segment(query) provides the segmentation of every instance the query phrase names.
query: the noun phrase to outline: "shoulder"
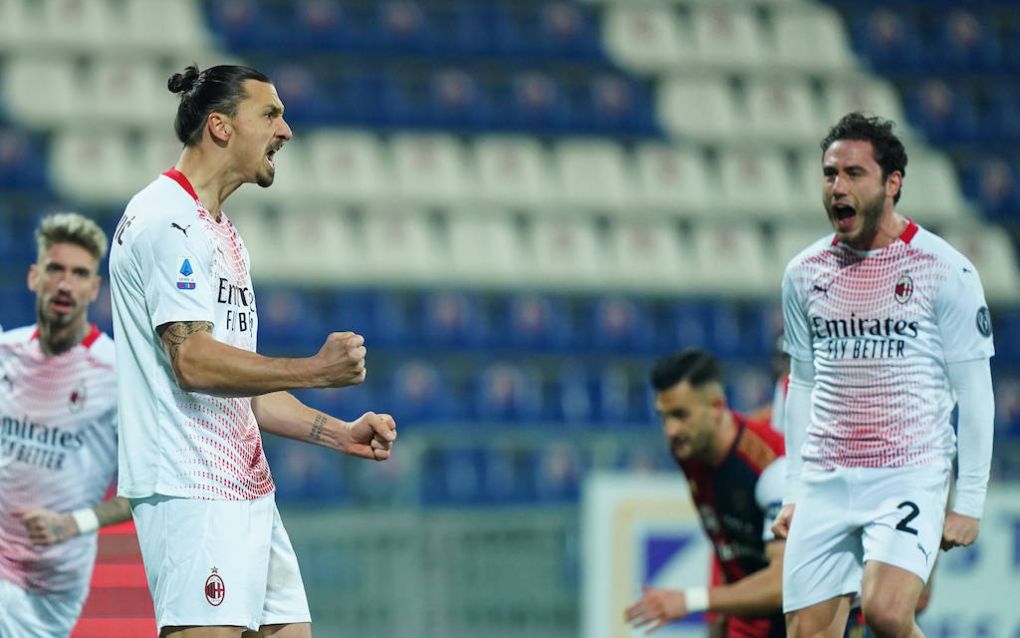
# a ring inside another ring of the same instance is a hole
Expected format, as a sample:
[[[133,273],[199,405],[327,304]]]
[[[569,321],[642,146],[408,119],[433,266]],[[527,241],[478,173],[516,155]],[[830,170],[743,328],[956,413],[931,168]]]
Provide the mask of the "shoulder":
[[[161,175],[131,198],[125,210],[125,217],[131,220],[130,232],[136,236],[145,233],[159,234],[175,232],[183,232],[170,225],[175,222],[182,228],[199,220],[199,213],[194,199],[173,180],[165,175]]]
[[[767,424],[752,421],[741,415],[733,413],[737,422],[743,425],[744,429],[735,449],[736,454],[748,464],[758,474],[784,454],[784,445],[783,436],[770,428]]]
[[[22,344],[30,341],[35,331],[36,327],[33,323],[33,325],[25,326],[5,331],[0,331],[0,346],[8,347]]]
[[[101,333],[96,340],[90,347],[90,354],[97,363],[112,368],[114,367],[116,358],[114,340],[105,333]]]
[[[818,239],[806,247],[802,250],[788,262],[785,272],[787,276],[803,268],[820,257],[831,253],[833,249],[833,239],[834,235],[830,233]]]
[[[974,266],[969,259],[947,241],[938,235],[920,226],[917,233],[911,242],[911,248],[931,255],[936,261],[961,269],[965,267],[974,270]]]

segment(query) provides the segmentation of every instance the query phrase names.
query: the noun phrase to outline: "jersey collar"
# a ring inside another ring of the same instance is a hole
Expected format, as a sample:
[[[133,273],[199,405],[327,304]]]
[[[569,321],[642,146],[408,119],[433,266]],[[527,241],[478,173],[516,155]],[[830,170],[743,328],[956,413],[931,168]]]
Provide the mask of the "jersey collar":
[[[184,174],[174,167],[172,167],[162,174],[172,179],[176,182],[197,202],[199,201],[197,194],[188,178]]]
[[[86,348],[89,348],[100,338],[101,332],[96,324],[91,324],[89,333],[88,333],[79,344]],[[37,326],[31,335],[30,340],[34,340],[39,338],[39,330]]]
[[[908,224],[898,237],[898,239],[902,241],[906,244],[909,244],[919,231],[919,226],[910,217],[906,217]],[[840,243],[838,235],[834,235],[830,245],[835,246]]]

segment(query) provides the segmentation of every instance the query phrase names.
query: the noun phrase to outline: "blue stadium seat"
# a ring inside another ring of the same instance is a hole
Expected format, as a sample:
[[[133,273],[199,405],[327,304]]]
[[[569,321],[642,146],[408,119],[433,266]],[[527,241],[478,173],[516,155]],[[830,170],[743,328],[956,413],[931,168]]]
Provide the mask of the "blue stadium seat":
[[[580,59],[597,60],[602,58],[598,20],[591,8],[563,0],[543,3],[537,6],[537,14],[533,14],[537,24],[532,24],[532,15],[528,15],[525,22],[525,31],[538,37],[538,49],[543,56],[559,59]]]
[[[23,266],[20,277],[0,283],[0,323],[5,329],[9,329],[35,323],[35,295],[26,288],[24,276],[28,268],[28,261]]]
[[[313,354],[323,343],[328,333],[317,310],[306,295],[294,289],[271,287],[259,287],[256,300],[259,318],[258,332],[260,348],[279,354],[306,355]]]
[[[922,66],[923,57],[921,40],[916,27],[905,14],[884,7],[873,9],[855,22],[851,28],[851,37],[857,51],[879,71],[892,70],[907,72],[919,70]]]
[[[974,161],[964,170],[963,183],[967,195],[979,205],[989,219],[1007,221],[1015,218],[1020,210],[1020,166],[1014,166],[1004,159],[992,156]]]
[[[614,428],[627,428],[649,422],[653,417],[652,403],[650,398],[651,392],[647,378],[647,369],[635,369],[618,364],[611,363],[600,366],[595,380],[598,422],[603,426]]]
[[[533,501],[536,495],[535,477],[535,458],[529,449],[516,447],[490,446],[482,455],[482,482],[485,505],[501,505],[518,504]]]
[[[356,22],[355,13],[344,8],[335,0],[299,0],[293,8],[294,12],[290,26],[286,31],[286,50],[296,52],[343,52],[357,50],[363,43],[364,26]]]
[[[267,71],[267,75],[272,79],[285,106],[287,121],[291,124],[310,124],[314,125],[332,122],[337,119],[337,113],[334,107],[331,93],[321,88],[315,75],[305,65],[287,64],[274,67]]]
[[[282,34],[288,21],[273,13],[268,3],[255,0],[224,0],[220,2],[202,3],[207,11],[207,21],[212,30],[222,41],[227,48],[240,52],[263,51],[272,51],[286,41]]]
[[[477,296],[465,292],[434,291],[423,293],[421,325],[424,339],[428,344],[444,348],[474,348],[486,345],[488,328]]]
[[[441,448],[430,448],[424,456],[422,463],[421,498],[425,505],[471,505],[481,503],[484,499],[484,474],[485,452],[482,448],[459,445]]]
[[[997,80],[989,86],[990,94],[988,98],[986,108],[981,118],[981,136],[984,142],[991,145],[997,145],[1020,142],[1020,109],[1016,108],[1020,101],[1020,84],[1003,82]],[[1016,45],[1020,50],[1020,37]]]
[[[665,341],[662,345],[662,351],[667,352],[693,347],[711,349],[713,346],[708,322],[709,316],[706,303],[689,299],[673,303],[669,309],[666,329],[664,330],[665,336]]]
[[[0,128],[0,189],[6,189],[24,191],[42,191],[48,189],[47,167],[45,154],[38,144],[27,134],[11,128]]]
[[[267,457],[270,461],[278,496],[290,503],[329,502],[332,506],[346,503],[350,498],[349,487],[345,484],[341,470],[341,460],[336,452],[294,441],[285,440],[277,441],[267,440]]]
[[[582,451],[577,447],[566,441],[553,441],[537,451],[533,469],[536,495],[539,501],[550,504],[576,501],[579,495],[580,485],[589,463]]]
[[[535,422],[542,416],[542,399],[541,388],[534,371],[522,365],[506,362],[495,362],[487,365],[477,372],[473,380],[473,387],[470,395],[474,401],[474,416],[480,420],[497,423],[524,425]]]
[[[387,52],[402,53],[422,53],[434,51],[439,39],[425,12],[418,3],[410,0],[389,0],[379,4],[374,27],[371,31],[379,47]]]
[[[547,418],[551,421],[563,423],[570,426],[590,427],[598,422],[597,405],[598,388],[587,367],[579,361],[569,360],[561,366],[549,384],[547,397],[545,401]]]
[[[617,353],[652,352],[658,350],[657,333],[651,311],[645,300],[614,296],[595,298],[591,303],[587,341],[596,352],[613,352]]]
[[[920,127],[931,142],[938,144],[968,142],[975,140],[978,136],[978,124],[976,110],[971,96],[964,87],[955,87],[941,79],[928,79],[913,89],[907,97],[907,113],[912,123]]]
[[[441,369],[436,365],[428,361],[417,359],[400,362],[393,371],[389,381],[390,387],[384,408],[392,414],[400,425],[435,424],[448,423],[462,416],[461,399],[454,395],[454,390]]]
[[[515,350],[565,352],[578,344],[566,304],[562,298],[545,295],[523,293],[506,295],[497,300],[498,311],[497,316],[503,320],[499,330],[494,330],[492,342],[496,345],[507,346]]]
[[[1001,67],[1003,56],[997,33],[985,17],[965,9],[957,9],[943,17],[933,40],[929,45],[927,57],[931,65],[941,73],[948,71],[983,72],[996,71]]]
[[[571,131],[576,124],[572,116],[567,98],[561,86],[551,75],[537,71],[520,72],[510,78],[509,85],[496,90],[507,94],[497,97],[497,103],[506,104],[508,108],[505,114],[508,118],[508,125],[517,130],[525,130],[543,133],[561,133]]]
[[[659,134],[653,107],[645,88],[617,74],[602,73],[591,77],[586,85],[572,95],[572,110],[580,128],[592,133],[605,134],[653,135]]]
[[[459,69],[444,69],[431,74],[427,88],[429,125],[449,129],[488,130],[495,128],[496,120],[495,109],[483,86],[474,75]]]

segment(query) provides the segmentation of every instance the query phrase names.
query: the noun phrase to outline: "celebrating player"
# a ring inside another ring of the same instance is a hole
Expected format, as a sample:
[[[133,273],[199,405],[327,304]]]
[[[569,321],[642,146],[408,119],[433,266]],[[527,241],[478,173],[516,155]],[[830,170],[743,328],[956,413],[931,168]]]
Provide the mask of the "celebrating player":
[[[277,512],[273,482],[262,447],[259,429],[369,459],[387,460],[397,430],[390,416],[368,413],[348,423],[310,409],[286,391],[297,388],[350,386],[365,379],[365,349],[362,337],[351,333],[331,333],[317,354],[303,359],[269,358],[256,354],[257,302],[249,272],[249,256],[239,234],[221,207],[225,199],[244,183],[273,184],[276,153],[293,136],[275,87],[263,73],[242,66],[215,66],[202,71],[192,65],[169,79],[168,88],[181,96],[174,129],[185,147],[176,165],[138,193],[128,205],[115,234],[110,266],[117,345],[121,426],[119,495],[130,498],[161,636],[197,638],[241,635],[245,629],[280,638],[310,637],[310,615],[295,555]]]
[[[784,603],[790,636],[837,636],[853,596],[859,592],[866,621],[877,637],[924,636],[914,621],[915,606],[940,550],[969,545],[977,539],[989,473],[992,443],[993,401],[989,359],[993,355],[992,330],[981,282],[973,265],[951,246],[896,211],[907,164],[906,152],[887,121],[854,113],[843,117],[822,142],[823,202],[836,233],[819,240],[790,261],[783,280],[786,351],[791,355],[791,377],[786,420],[786,440],[790,455],[785,504],[773,531],[788,538],[784,567]],[[958,453],[957,493],[948,514],[945,510],[952,458]],[[959,406],[958,441],[949,422],[954,402]]]
[[[765,424],[751,421],[727,408],[720,365],[708,352],[689,348],[658,361],[651,374],[651,382],[656,392],[656,409],[661,417],[669,448],[687,479],[705,531],[713,543],[724,584],[712,588],[698,587],[681,591],[646,587],[640,600],[626,610],[627,620],[637,626],[651,624],[653,630],[675,619],[706,610],[723,615],[724,636],[762,638],[784,635],[781,589],[784,540],[775,539],[769,525],[781,506],[785,471],[782,436]]]
[[[98,295],[100,280],[98,269],[107,247],[107,237],[95,223],[78,214],[65,213],[44,217],[37,232],[37,262],[29,267],[28,286],[36,295],[36,324],[0,334],[0,537],[0,636],[7,638],[66,638],[76,623],[85,600],[96,553],[96,529],[131,518],[126,499],[101,500],[116,471],[117,426],[113,342],[87,319],[88,306]]]

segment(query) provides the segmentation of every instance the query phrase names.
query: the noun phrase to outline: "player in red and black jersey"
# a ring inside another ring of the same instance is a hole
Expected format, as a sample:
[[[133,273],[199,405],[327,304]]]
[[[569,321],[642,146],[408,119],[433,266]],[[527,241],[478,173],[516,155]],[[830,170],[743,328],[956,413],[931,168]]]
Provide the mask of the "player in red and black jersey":
[[[781,506],[785,474],[783,438],[766,423],[754,422],[728,408],[723,389],[722,371],[714,356],[702,350],[688,349],[659,360],[651,374],[651,382],[656,392],[656,409],[661,416],[668,447],[687,479],[705,531],[713,544],[722,582],[718,586],[676,590],[645,588],[641,599],[626,610],[627,620],[638,627],[652,623],[652,629],[701,610],[719,613],[726,638],[768,638],[786,635],[782,609],[781,575],[784,541],[775,539],[768,527]]]

